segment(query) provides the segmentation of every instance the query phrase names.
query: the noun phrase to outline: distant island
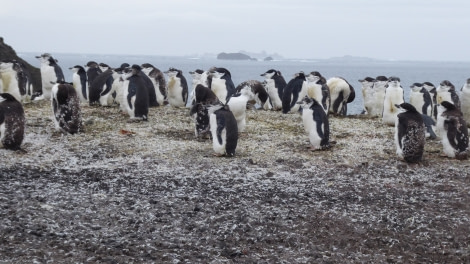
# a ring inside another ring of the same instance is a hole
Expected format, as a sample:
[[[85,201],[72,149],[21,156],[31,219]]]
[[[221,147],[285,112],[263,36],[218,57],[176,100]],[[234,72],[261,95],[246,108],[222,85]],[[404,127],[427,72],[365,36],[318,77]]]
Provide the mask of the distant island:
[[[217,59],[222,60],[256,60],[256,58],[253,58],[245,54],[239,52],[237,53],[228,53],[222,52],[217,55]]]

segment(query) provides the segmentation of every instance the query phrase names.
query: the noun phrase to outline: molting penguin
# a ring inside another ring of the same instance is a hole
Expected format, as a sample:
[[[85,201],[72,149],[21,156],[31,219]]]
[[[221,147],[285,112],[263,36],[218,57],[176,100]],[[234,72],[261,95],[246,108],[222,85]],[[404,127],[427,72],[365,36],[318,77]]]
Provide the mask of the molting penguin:
[[[460,98],[461,106],[461,110],[463,114],[463,116],[466,121],[468,126],[470,126],[470,77],[466,82],[461,89]]]
[[[212,77],[210,87],[214,92],[222,103],[227,103],[232,95],[235,93],[235,86],[233,82],[231,77],[231,73],[225,68],[216,67],[210,70],[210,74]]]
[[[209,123],[209,115],[207,107],[210,105],[220,104],[219,100],[213,91],[209,88],[199,83],[195,88],[195,102],[192,106],[190,112],[190,116],[194,118],[195,124],[195,134],[196,138],[202,138],[206,136],[210,132]]]
[[[61,82],[65,82],[64,74],[60,66],[58,65],[56,60],[48,53],[45,53],[41,55],[35,57],[40,60],[41,64],[40,68],[42,83],[42,95],[34,99],[39,100],[45,99],[49,100],[51,97],[51,91],[53,84],[59,83]]]
[[[438,107],[438,113],[436,125],[438,132],[441,137],[441,142],[443,146],[443,151],[448,157],[462,160],[468,158],[469,144],[469,139],[467,125],[460,110],[453,103],[446,101],[442,101]]]
[[[293,78],[288,82],[283,92],[282,103],[282,113],[286,114],[290,111],[297,111],[300,106],[299,104],[296,104],[299,99],[302,99],[306,92],[302,92],[303,85],[306,80],[305,74],[302,72],[298,72],[300,73],[295,74]],[[298,96],[303,94],[302,97]]]
[[[437,94],[437,99],[436,97],[437,104],[441,104],[444,100],[455,105],[457,109],[461,110],[461,106],[459,98],[456,92],[455,87],[450,81],[446,80],[445,80],[441,82],[439,86],[436,90]]]
[[[85,70],[82,66],[78,65],[74,65],[76,66],[69,68],[73,73],[72,77],[72,81],[73,85],[76,90],[81,102],[84,103],[88,102],[88,90],[87,75]]]
[[[330,100],[330,91],[326,83],[326,79],[317,71],[312,71],[306,76],[307,82],[303,84],[308,86],[307,91],[308,96],[315,99],[322,105],[328,116],[331,101]]]
[[[327,114],[324,109],[314,98],[310,98],[309,96],[305,96],[302,100],[297,103],[301,105],[303,109],[302,112],[302,117],[305,131],[308,133],[311,146],[311,150],[326,149],[330,147],[329,138],[329,123]]]
[[[182,73],[182,71],[174,68],[169,68],[169,70],[164,72],[168,77],[167,87],[168,86],[167,90],[168,94],[168,101],[171,106],[176,107],[185,107],[187,103],[188,97],[188,87],[187,82],[185,78]]]
[[[393,127],[396,123],[396,119],[398,114],[398,109],[395,105],[401,105],[404,101],[404,91],[400,84],[400,79],[397,77],[391,76],[388,81],[383,105],[383,112],[382,121],[386,124]]]
[[[89,94],[88,98],[90,105],[98,104],[104,106],[109,106],[114,102],[112,95],[113,92],[112,87],[114,81],[113,74],[113,70],[107,65],[103,63],[99,64],[100,72],[91,82],[88,90]]]
[[[406,162],[415,163],[421,161],[424,152],[425,138],[425,128],[422,116],[416,109],[414,106],[408,103],[403,103],[395,105],[399,112],[396,120],[395,129],[395,134],[396,152],[399,157],[404,159]]]
[[[159,105],[163,105],[167,103],[167,99],[166,82],[164,74],[159,69],[148,63],[145,63],[141,65],[142,69],[142,73],[143,71],[151,80],[154,86],[157,104]]]
[[[260,107],[266,110],[270,110],[272,107],[271,102],[270,104],[269,96],[265,89],[264,85],[260,81],[254,80],[250,80],[240,83],[236,88],[236,93],[240,93],[243,88],[247,87],[251,90],[254,95],[254,101],[248,102],[251,103],[258,104]]]
[[[235,151],[237,146],[238,138],[238,131],[237,122],[233,114],[230,110],[228,106],[220,103],[219,104],[213,105],[208,108],[208,111],[210,119],[210,127],[215,155],[220,156],[225,155],[231,157],[235,155]]]
[[[361,83],[362,87],[361,90],[362,92],[364,108],[362,114],[370,115],[374,106],[374,98],[373,96],[374,92],[373,88],[375,80],[376,79],[374,79],[370,77],[366,77],[366,78],[359,80],[357,80]]]
[[[246,113],[247,103],[250,101],[255,100],[255,96],[249,86],[244,86],[239,93],[234,94],[227,103],[237,122],[238,132],[244,132],[246,125]]]
[[[327,80],[327,85],[330,90],[330,94],[331,102],[332,106],[330,107],[329,112],[338,115],[347,116],[347,104],[352,102],[355,98],[355,91],[353,87],[343,78],[339,77],[333,77]]]
[[[126,109],[130,117],[131,121],[148,121],[149,103],[147,87],[144,80],[141,76],[141,66],[134,64],[130,69],[126,69],[123,74],[124,83],[123,84],[123,95],[125,103]]]
[[[373,104],[371,108],[370,115],[376,117],[383,117],[384,102],[386,89],[388,81],[388,78],[384,76],[377,76],[375,79],[373,87],[374,92],[373,95]]]
[[[432,111],[433,107],[432,100],[431,96],[426,88],[425,89],[421,83],[415,83],[409,87],[411,88],[411,89],[409,97],[409,101],[411,105],[413,105],[418,112],[425,115],[432,116]]]
[[[433,107],[431,116],[436,120],[437,118],[437,94],[436,87],[430,82],[423,82],[422,84],[424,88],[428,91],[432,99],[432,101]]]
[[[280,71],[274,70],[275,69],[271,69],[266,72],[260,75],[265,78],[266,83],[265,84],[265,88],[269,96],[273,110],[281,110],[282,108],[282,101],[284,88],[285,88],[287,84],[285,80]]]
[[[9,149],[16,150],[20,149],[20,147],[24,138],[25,122],[25,115],[24,110],[22,105],[15,97],[8,93],[0,93],[0,142],[4,148]]]
[[[54,121],[56,129],[60,130],[60,129],[71,134],[74,134],[82,130],[82,122],[80,104],[80,100],[73,86],[67,83],[58,83],[53,86],[52,91],[52,97],[51,101],[54,118]]]

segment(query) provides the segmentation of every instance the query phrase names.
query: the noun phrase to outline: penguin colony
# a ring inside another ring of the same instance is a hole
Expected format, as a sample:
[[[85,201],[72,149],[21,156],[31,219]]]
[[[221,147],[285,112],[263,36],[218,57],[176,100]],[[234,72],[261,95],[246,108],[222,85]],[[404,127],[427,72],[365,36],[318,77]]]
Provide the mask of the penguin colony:
[[[23,142],[25,126],[25,115],[22,105],[37,100],[50,100],[54,123],[58,130],[72,134],[83,132],[81,109],[83,105],[110,107],[116,106],[129,116],[129,122],[149,121],[149,107],[160,107],[189,108],[189,115],[194,123],[195,137],[199,139],[211,138],[215,156],[235,156],[239,136],[247,127],[247,110],[254,108],[273,111],[280,111],[284,114],[299,113],[312,150],[331,149],[329,120],[330,115],[347,116],[347,105],[355,99],[355,89],[346,79],[337,76],[327,79],[317,71],[296,73],[287,82],[279,70],[270,69],[260,74],[265,81],[248,80],[235,87],[230,70],[217,66],[206,70],[197,69],[188,73],[193,78],[190,88],[182,71],[173,67],[163,72],[151,64],[131,65],[124,63],[115,69],[106,64],[93,61],[71,67],[72,83],[66,83],[61,67],[53,56],[45,52],[39,56],[42,82],[42,95],[33,95],[30,75],[21,63],[14,61],[0,61],[0,140],[4,148],[18,150]],[[413,83],[410,87],[410,102],[404,101],[404,90],[398,77],[377,76],[364,78],[357,81],[362,85],[363,115],[372,118],[380,118],[385,125],[395,127],[395,139],[397,156],[408,162],[416,163],[422,161],[425,141],[440,138],[445,156],[458,159],[467,159],[469,150],[468,127],[470,115],[470,78],[459,91],[461,95],[450,81],[444,80],[436,87],[431,82]]]

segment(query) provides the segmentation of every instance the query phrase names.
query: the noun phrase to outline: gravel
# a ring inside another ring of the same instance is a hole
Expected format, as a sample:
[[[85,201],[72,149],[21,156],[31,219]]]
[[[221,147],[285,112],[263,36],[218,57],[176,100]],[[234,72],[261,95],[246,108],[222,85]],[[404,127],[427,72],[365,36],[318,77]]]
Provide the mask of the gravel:
[[[418,164],[407,164],[396,156],[393,136],[394,128],[382,124],[380,120],[360,116],[330,117],[330,138],[334,144],[330,150],[312,152],[299,115],[259,110],[248,110],[246,131],[240,135],[236,154],[234,158],[214,157],[210,140],[196,140],[188,109],[167,107],[151,108],[148,122],[128,123],[128,118],[115,107],[110,108],[82,106],[86,131],[74,136],[55,131],[49,102],[35,102],[25,106],[27,125],[23,151],[0,150],[0,257],[0,263],[296,263],[411,263],[470,263],[470,162],[441,157],[442,148],[438,140],[426,141],[424,160]]]

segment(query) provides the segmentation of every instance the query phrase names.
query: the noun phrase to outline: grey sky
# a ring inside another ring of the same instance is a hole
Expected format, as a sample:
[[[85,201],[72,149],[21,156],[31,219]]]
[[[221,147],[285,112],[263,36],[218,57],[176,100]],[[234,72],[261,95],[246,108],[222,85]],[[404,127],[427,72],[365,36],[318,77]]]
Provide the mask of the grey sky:
[[[105,1],[99,0],[52,1],[4,0],[0,5],[0,23],[2,27],[0,36],[17,51],[119,54],[168,55],[199,55],[205,53],[234,52],[241,51],[277,53],[287,58],[302,58],[306,59],[335,57],[347,55],[385,59],[416,60],[470,61],[469,45],[470,41],[470,1],[400,0],[387,1],[373,0],[330,0],[326,1],[292,0],[283,1],[265,0],[235,0],[229,1],[195,0],[168,0],[164,1],[122,0]]]

